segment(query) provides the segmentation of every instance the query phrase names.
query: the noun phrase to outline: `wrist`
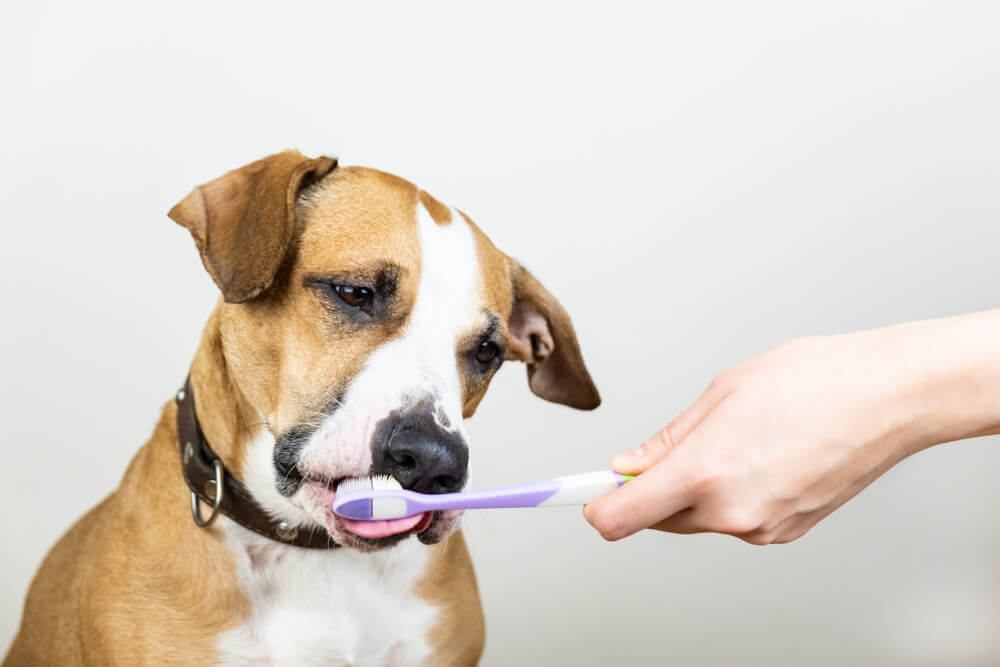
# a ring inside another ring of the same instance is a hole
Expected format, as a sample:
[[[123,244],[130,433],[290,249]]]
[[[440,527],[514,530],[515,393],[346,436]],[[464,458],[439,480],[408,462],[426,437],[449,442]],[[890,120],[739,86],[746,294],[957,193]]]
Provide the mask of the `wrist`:
[[[892,360],[898,380],[895,398],[903,416],[899,432],[901,455],[905,456],[937,444],[1000,432],[1000,310],[904,324],[878,331],[884,334],[885,352]]]

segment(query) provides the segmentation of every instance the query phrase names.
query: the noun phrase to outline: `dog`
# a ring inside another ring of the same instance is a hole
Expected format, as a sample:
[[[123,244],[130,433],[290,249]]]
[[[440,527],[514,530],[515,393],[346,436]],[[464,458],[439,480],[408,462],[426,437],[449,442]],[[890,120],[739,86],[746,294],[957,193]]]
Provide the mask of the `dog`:
[[[474,571],[460,528],[460,512],[442,511],[396,521],[350,522],[331,512],[337,486],[343,479],[388,473],[408,489],[431,494],[458,491],[466,484],[469,452],[463,421],[474,413],[502,362],[525,362],[530,390],[544,399],[580,409],[597,408],[600,397],[585,365],[570,318],[556,299],[526,269],[497,249],[470,219],[402,178],[368,168],[338,166],[336,159],[285,151],[236,169],[192,191],[167,214],[191,233],[205,268],[222,294],[208,321],[182,390],[165,407],[151,437],[130,462],[118,489],[71,527],[45,558],[28,591],[20,627],[3,665],[468,665],[478,663],[484,643],[484,622]]]

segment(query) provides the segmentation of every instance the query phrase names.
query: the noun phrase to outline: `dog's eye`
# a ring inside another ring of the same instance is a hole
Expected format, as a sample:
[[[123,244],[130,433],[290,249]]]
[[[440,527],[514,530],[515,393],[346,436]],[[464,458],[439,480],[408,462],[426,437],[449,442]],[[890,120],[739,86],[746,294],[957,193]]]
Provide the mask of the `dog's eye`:
[[[474,355],[477,361],[483,364],[486,364],[494,360],[500,353],[500,349],[498,345],[491,341],[483,341],[477,348]]]
[[[339,284],[335,284],[333,288],[338,297],[345,303],[352,307],[367,311],[370,310],[374,298],[373,291],[369,288],[351,285]]]

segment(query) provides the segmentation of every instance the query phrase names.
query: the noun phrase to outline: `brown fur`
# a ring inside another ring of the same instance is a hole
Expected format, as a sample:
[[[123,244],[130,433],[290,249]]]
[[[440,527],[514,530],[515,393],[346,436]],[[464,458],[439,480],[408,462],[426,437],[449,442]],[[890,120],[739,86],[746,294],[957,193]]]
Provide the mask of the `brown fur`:
[[[600,405],[601,398],[583,361],[582,354],[569,315],[558,301],[532,274],[516,263],[512,269],[514,304],[509,321],[513,358],[526,362],[530,388],[538,396],[579,409],[594,409]]]
[[[335,169],[333,160],[285,152],[245,166],[197,189],[173,209],[169,215],[190,230],[207,269],[224,295],[210,317],[190,371],[203,432],[232,475],[241,479],[246,443],[262,424],[276,434],[316,415],[355,376],[374,349],[401,333],[415,301],[421,266],[415,214],[419,200],[439,225],[453,222],[449,209],[405,180],[374,170],[354,167]],[[173,400],[166,405],[154,433],[131,462],[117,490],[74,525],[47,555],[28,592],[21,628],[3,665],[194,665],[214,662],[216,636],[244,622],[250,609],[236,579],[235,562],[218,523],[207,529],[195,527],[189,513],[189,494],[180,472]],[[547,398],[594,408],[597,399],[566,312],[539,284],[498,249],[466,218],[473,230],[482,271],[485,308],[503,321],[501,336],[515,359],[519,355],[531,364],[532,390]],[[434,665],[468,665],[477,661],[483,647],[483,620],[473,568],[460,532],[432,548],[426,573],[416,592],[440,609],[439,622],[430,634]],[[398,284],[384,319],[363,329],[332,307],[316,281],[365,281],[387,266],[391,266]],[[509,317],[525,304],[546,319],[531,334],[547,336],[550,354],[541,359],[505,328]],[[488,387],[488,378],[469,383],[464,403],[466,415],[472,414]]]
[[[239,622],[249,610],[236,581],[234,561],[218,529],[195,530],[186,505],[187,489],[180,475],[174,421],[174,402],[168,403],[151,438],[131,462],[118,489],[71,528],[45,559],[30,588],[21,627],[3,665],[148,665],[152,655],[162,665],[209,664],[215,659],[214,636]]]
[[[444,225],[448,224],[452,221],[452,217],[450,209],[425,191],[420,191],[419,196],[421,202],[428,211],[435,222],[440,225]]]
[[[466,544],[459,531],[445,541],[434,546],[425,577],[417,588],[417,593],[431,603],[440,606],[439,622],[432,630],[428,639],[433,652],[433,657],[429,664],[462,667],[477,663],[484,647],[485,637],[485,623],[474,572]]]
[[[168,213],[171,218],[189,229],[201,254],[206,269],[219,287],[227,302],[238,303],[250,300],[267,288],[284,260],[295,231],[295,203],[299,191],[307,183],[323,177],[336,166],[336,161],[326,157],[307,159],[296,151],[286,151],[236,169],[213,181],[197,188]]]
[[[204,530],[193,525],[188,508],[188,490],[180,474],[175,419],[175,402],[169,401],[153,434],[131,462],[118,489],[75,524],[54,547],[35,576],[26,601],[21,628],[2,665],[9,667],[36,665],[148,665],[153,658],[158,665],[199,665],[217,662],[215,643],[218,635],[243,623],[250,610],[237,581],[233,558],[218,524]],[[483,621],[471,562],[460,532],[433,546],[425,581],[417,592],[441,608],[441,620],[432,633],[435,665],[467,665],[476,662],[483,643]],[[239,442],[239,433],[248,431],[232,401],[219,336],[217,311],[210,319],[191,372],[203,428],[217,442]],[[229,467],[241,459],[223,455]]]

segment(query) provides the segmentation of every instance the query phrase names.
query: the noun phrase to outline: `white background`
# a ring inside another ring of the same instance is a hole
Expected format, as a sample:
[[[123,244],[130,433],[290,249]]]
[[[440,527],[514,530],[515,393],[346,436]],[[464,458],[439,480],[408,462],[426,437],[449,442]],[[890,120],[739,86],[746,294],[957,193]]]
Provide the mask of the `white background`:
[[[717,371],[790,337],[852,330],[997,306],[1000,199],[1000,12],[996,3],[927,2],[493,4],[22,2],[0,8],[0,286],[0,412],[3,435],[0,474],[0,653],[13,635],[30,578],[49,547],[76,518],[110,492],[183,377],[216,294],[188,235],[164,214],[196,184],[287,146],[397,172],[472,215],[500,247],[533,269],[570,310],[605,403],[596,413],[579,413],[533,398],[516,364],[502,371],[471,425],[473,484],[485,486],[600,468],[612,453],[636,445],[694,399]],[[1000,439],[988,438],[936,448],[905,461],[795,544],[760,548],[727,537],[643,534],[616,544],[605,544],[574,509],[474,512],[466,521],[488,619],[487,665],[548,664],[960,665],[1000,663]]]

